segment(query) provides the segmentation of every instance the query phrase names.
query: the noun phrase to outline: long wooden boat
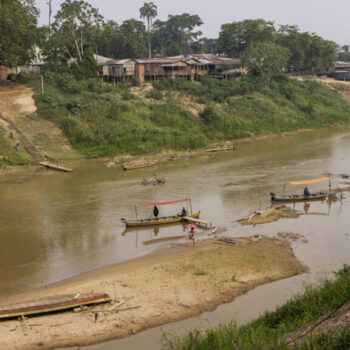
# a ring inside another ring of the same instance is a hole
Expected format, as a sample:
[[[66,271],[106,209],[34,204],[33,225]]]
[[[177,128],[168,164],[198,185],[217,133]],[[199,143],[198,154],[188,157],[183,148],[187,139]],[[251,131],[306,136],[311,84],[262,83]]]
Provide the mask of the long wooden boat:
[[[112,301],[110,297],[107,293],[102,293],[100,294],[87,294],[65,295],[48,297],[43,299],[35,300],[23,303],[13,304],[15,305],[9,305],[5,308],[0,310],[0,319],[4,319],[23,316],[32,315],[44,314],[54,312],[72,309],[81,306],[92,305],[111,302]]]
[[[146,226],[159,225],[177,223],[181,222],[186,220],[181,216],[176,215],[174,216],[170,216],[155,218],[157,217],[143,219],[135,220],[130,220],[122,218],[121,220],[124,224],[125,222],[126,227],[135,227]],[[196,212],[194,212],[187,216],[194,218],[199,218],[200,214],[200,211]]]
[[[138,163],[133,163],[123,164],[122,162],[121,167],[125,170],[132,170],[149,167],[155,166],[157,163],[156,159],[155,161],[146,162]]]
[[[206,149],[205,152],[209,153],[213,153],[223,151],[231,151],[235,150],[235,146],[228,146],[226,147],[218,148],[210,149]]]
[[[310,201],[325,200],[329,194],[331,196],[335,194],[334,192],[319,192],[317,193],[311,193],[308,195],[301,194],[283,195],[275,195],[274,193],[270,193],[272,202],[293,202],[306,201]]]

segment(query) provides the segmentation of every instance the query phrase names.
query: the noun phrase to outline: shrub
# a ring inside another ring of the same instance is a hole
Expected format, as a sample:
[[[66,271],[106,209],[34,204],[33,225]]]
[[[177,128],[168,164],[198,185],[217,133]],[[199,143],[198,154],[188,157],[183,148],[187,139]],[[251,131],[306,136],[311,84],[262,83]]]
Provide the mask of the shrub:
[[[80,115],[82,107],[82,103],[81,99],[77,98],[73,98],[67,105],[67,107],[70,111],[72,113],[76,115]]]
[[[163,94],[160,90],[156,89],[153,89],[148,92],[147,91],[146,98],[152,98],[158,100],[162,100],[163,98]]]

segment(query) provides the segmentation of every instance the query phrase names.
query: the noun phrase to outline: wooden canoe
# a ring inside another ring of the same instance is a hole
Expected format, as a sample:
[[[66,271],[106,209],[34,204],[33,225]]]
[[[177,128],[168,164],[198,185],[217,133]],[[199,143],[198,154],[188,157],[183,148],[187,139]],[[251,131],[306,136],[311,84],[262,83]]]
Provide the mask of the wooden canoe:
[[[55,312],[72,309],[81,306],[91,305],[111,302],[110,296],[106,293],[99,294],[87,294],[65,295],[48,297],[43,299],[35,300],[23,303],[18,303],[13,305],[9,305],[5,308],[0,309],[0,319],[2,319],[32,315],[44,314],[48,313]]]
[[[205,150],[205,152],[210,153],[212,153],[224,151],[231,151],[235,150],[235,146],[229,146],[227,147],[219,148],[209,149]]]
[[[132,170],[149,167],[155,166],[157,163],[157,161],[153,161],[149,162],[135,163],[131,163],[123,164],[122,162],[121,167],[125,170]]]
[[[175,215],[177,216],[170,216],[155,218],[150,218],[135,220],[129,220],[122,218],[121,220],[124,224],[125,222],[126,227],[137,227],[146,226],[159,225],[177,223],[184,221],[184,218],[181,216]],[[200,212],[199,210],[198,212],[194,212],[187,216],[194,218],[199,218]]]
[[[276,195],[272,193],[270,194],[271,196],[271,201],[274,202],[292,202],[307,201],[311,201],[324,200],[326,199],[328,195],[333,195],[336,193],[332,192],[320,192],[316,193],[311,193],[307,196],[303,194],[285,195]]]

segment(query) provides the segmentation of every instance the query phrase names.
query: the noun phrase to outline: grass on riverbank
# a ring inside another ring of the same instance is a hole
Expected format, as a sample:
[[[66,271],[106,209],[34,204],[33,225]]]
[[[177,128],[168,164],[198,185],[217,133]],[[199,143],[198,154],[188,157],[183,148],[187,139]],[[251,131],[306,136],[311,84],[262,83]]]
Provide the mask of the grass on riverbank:
[[[9,139],[5,130],[0,127],[0,170],[4,166],[10,165],[11,166],[20,165],[24,165],[28,164],[33,160],[29,154],[23,150],[23,146],[21,152],[16,152],[15,140],[11,143]]]
[[[154,91],[148,94],[148,98],[141,98],[133,94],[127,86],[121,84],[101,86],[97,80],[76,81],[68,75],[58,76],[52,74],[47,77],[45,85],[45,94],[41,94],[40,80],[30,80],[28,84],[35,88],[35,101],[38,108],[38,115],[54,122],[63,130],[74,147],[79,151],[90,157],[109,156],[125,153],[134,154],[142,154],[166,150],[180,151],[205,147],[209,142],[219,142],[264,134],[288,132],[303,128],[318,128],[335,124],[346,124],[350,122],[350,102],[344,100],[340,94],[314,81],[297,81],[285,75],[276,75],[267,89],[259,78],[246,77],[240,81],[221,81],[206,76],[200,84],[180,79],[154,81]],[[198,118],[191,111],[191,100],[199,103]]]
[[[289,348],[287,344],[283,339],[283,336],[294,331],[307,324],[315,321],[319,318],[340,307],[347,301],[350,300],[350,266],[343,266],[345,267],[336,273],[335,279],[328,279],[323,281],[317,286],[308,286],[303,293],[299,294],[282,306],[271,312],[266,312],[256,320],[246,325],[238,327],[235,323],[221,326],[215,329],[209,329],[199,335],[196,341],[195,350],[202,350],[217,349],[224,350],[228,349],[251,350],[281,350]],[[293,349],[334,349],[349,349],[350,343],[350,327],[349,326],[332,334],[332,336],[319,334],[319,335],[308,338],[302,342],[294,345]],[[186,350],[192,349],[193,342],[190,335],[185,337],[178,337],[167,340],[165,345],[167,349],[181,349]]]

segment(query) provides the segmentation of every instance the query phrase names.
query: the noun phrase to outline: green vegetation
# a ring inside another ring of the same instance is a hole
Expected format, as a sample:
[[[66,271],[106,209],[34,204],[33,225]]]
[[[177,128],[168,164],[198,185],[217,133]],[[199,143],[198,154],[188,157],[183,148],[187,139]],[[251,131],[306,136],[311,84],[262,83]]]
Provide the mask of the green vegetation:
[[[148,41],[148,50],[149,58],[153,57],[152,56],[151,51],[151,25],[152,19],[156,17],[157,15],[157,6],[152,2],[148,3],[144,3],[144,4],[140,9],[140,18],[146,18],[147,20]]]
[[[36,88],[35,98],[39,116],[55,122],[65,133],[77,150],[90,157],[111,156],[122,153],[141,154],[164,150],[186,150],[204,147],[210,142],[218,142],[263,134],[287,132],[303,128],[318,128],[334,124],[345,124],[350,122],[350,103],[344,100],[340,94],[310,79],[302,82],[281,74],[274,75],[268,88],[261,77],[246,77],[241,80],[221,80],[205,77],[201,84],[179,79],[160,80],[153,83],[154,89],[146,94],[152,100],[146,100],[132,94],[126,84],[102,85],[95,79],[76,81],[72,75],[51,73],[46,75],[45,94],[41,94],[40,84],[39,80],[31,80],[30,84]],[[185,108],[194,101],[202,105],[197,118]],[[184,103],[184,98],[190,101]]]
[[[296,331],[302,326],[319,318],[340,307],[350,299],[350,266],[345,266],[336,274],[335,279],[326,279],[316,286],[308,286],[303,293],[299,294],[282,306],[271,312],[266,312],[258,319],[246,325],[238,327],[235,323],[221,326],[215,329],[209,329],[199,335],[196,342],[195,350],[207,350],[211,349],[230,350],[234,349],[245,350],[282,350],[290,348],[283,339],[283,335]],[[293,349],[303,350],[310,349],[326,350],[337,349],[348,350],[350,342],[350,327],[333,333],[331,336],[322,334],[305,339],[301,343],[293,345]],[[166,349],[192,349],[193,340],[193,333],[189,336],[171,338],[166,341]]]
[[[14,165],[24,165],[29,163],[33,160],[22,148],[19,154],[16,150],[15,141],[11,142],[6,131],[0,127],[0,169],[4,166],[9,165],[13,166]]]
[[[230,56],[241,57],[248,54],[256,45],[273,44],[280,46],[288,50],[290,54],[286,67],[290,71],[294,71],[304,73],[314,73],[318,71],[324,71],[328,68],[332,68],[336,59],[337,48],[337,44],[332,41],[326,40],[314,33],[303,32],[295,25],[280,25],[277,31],[274,23],[263,19],[245,19],[247,20],[223,24],[217,40],[217,52],[223,54]],[[252,49],[248,50],[249,46]]]
[[[39,15],[39,11],[34,5],[34,0],[29,0],[25,1],[21,0],[2,0],[0,3],[0,36],[1,40],[0,45],[0,65],[12,67],[25,64],[32,59],[34,53],[33,49],[36,42],[38,33],[37,26],[37,19]]]

